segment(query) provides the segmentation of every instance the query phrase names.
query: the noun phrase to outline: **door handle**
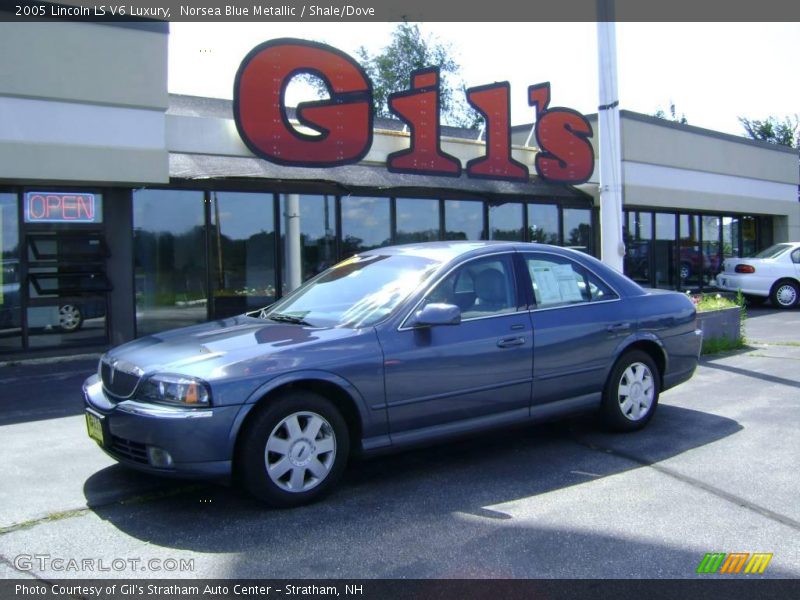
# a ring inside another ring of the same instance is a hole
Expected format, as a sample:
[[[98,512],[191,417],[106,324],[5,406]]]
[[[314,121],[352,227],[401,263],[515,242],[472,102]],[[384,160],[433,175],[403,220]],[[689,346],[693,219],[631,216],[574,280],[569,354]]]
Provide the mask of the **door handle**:
[[[506,338],[502,338],[497,341],[497,346],[501,348],[506,348],[518,346],[525,344],[525,337],[508,337]]]
[[[631,323],[627,322],[622,323],[618,323],[606,326],[609,333],[620,333],[628,331],[631,329]]]

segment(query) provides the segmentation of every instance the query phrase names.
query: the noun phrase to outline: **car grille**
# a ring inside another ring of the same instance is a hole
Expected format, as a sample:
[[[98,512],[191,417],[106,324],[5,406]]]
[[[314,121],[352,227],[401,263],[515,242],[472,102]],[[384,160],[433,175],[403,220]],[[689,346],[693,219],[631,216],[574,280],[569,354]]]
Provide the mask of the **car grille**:
[[[110,451],[114,454],[122,458],[141,464],[149,464],[147,456],[146,446],[143,444],[115,436],[111,436],[111,440]]]
[[[122,398],[126,398],[131,396],[135,390],[139,380],[139,375],[121,370],[118,366],[116,368],[103,360],[100,367],[100,373],[104,388],[110,394]]]

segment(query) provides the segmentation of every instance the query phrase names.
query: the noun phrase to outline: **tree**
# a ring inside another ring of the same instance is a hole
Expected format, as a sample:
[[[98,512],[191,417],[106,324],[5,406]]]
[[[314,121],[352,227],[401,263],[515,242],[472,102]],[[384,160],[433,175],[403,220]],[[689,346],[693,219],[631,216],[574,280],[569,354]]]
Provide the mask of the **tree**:
[[[800,120],[797,114],[793,116],[786,116],[782,121],[772,115],[763,120],[753,120],[743,117],[738,118],[749,137],[756,140],[760,140],[779,145],[783,145],[794,148],[800,147],[800,133],[797,132],[800,128]]]
[[[654,115],[655,117],[666,120],[671,120],[678,123],[683,124],[689,124],[685,114],[681,113],[680,117],[678,117],[676,111],[676,107],[674,103],[670,102],[670,114],[669,118],[663,109],[658,109]]]
[[[458,75],[461,66],[451,57],[451,48],[429,37],[423,37],[418,25],[403,22],[397,25],[391,36],[391,43],[380,52],[372,56],[362,45],[357,52],[360,61],[373,83],[374,107],[376,115],[380,117],[396,117],[388,108],[388,96],[392,93],[408,89],[412,71],[426,67],[437,66],[440,70],[440,94],[443,124],[476,128],[481,122],[481,118],[466,102],[464,93],[465,85]]]

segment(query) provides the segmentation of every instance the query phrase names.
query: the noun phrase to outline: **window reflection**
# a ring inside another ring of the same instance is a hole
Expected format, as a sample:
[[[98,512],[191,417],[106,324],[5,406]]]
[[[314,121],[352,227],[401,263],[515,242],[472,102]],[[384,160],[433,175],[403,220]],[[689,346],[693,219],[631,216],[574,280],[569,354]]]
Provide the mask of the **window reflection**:
[[[212,192],[210,196],[211,208],[211,279],[214,301],[213,316],[218,319],[270,304],[275,300],[275,232],[272,194],[229,192]]]
[[[680,287],[696,288],[700,287],[702,275],[704,271],[704,257],[701,251],[700,240],[700,220],[698,215],[684,215],[679,215],[680,242],[678,262]]]
[[[15,350],[21,348],[21,309],[20,286],[19,239],[17,213],[17,195],[1,193],[0,198],[0,350]]]
[[[446,234],[445,236],[447,240],[480,240],[483,236],[483,203],[475,201],[453,200],[445,200],[445,218]]]
[[[558,208],[556,205],[536,204],[530,204],[527,206],[528,216],[528,239],[533,242],[559,245],[559,235]]]
[[[431,199],[420,199],[396,198],[396,244],[433,241],[439,240],[439,201]]]
[[[625,221],[624,232],[625,249],[624,272],[632,279],[643,285],[650,285],[651,257],[653,244],[652,237],[652,214],[648,212],[627,212]]]
[[[591,218],[591,212],[589,209],[565,208],[563,211],[563,242],[564,246],[572,248],[591,254],[593,253]]]
[[[390,207],[388,198],[347,196],[342,198],[341,202],[342,222],[342,254],[344,258],[360,252],[383,246],[389,245],[391,240],[390,229]]]
[[[490,239],[496,240],[522,241],[522,226],[523,222],[522,205],[517,203],[508,203],[489,207],[489,225]]]
[[[133,197],[134,247],[137,332],[141,335],[204,321],[207,317],[206,306],[207,297],[206,280],[204,199],[202,191],[164,190],[148,190],[135,190]]]

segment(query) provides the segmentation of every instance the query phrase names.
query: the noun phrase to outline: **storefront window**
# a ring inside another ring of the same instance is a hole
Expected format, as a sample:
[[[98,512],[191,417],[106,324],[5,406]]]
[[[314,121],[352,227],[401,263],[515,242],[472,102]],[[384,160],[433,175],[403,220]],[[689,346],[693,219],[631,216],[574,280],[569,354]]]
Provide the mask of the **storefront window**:
[[[627,276],[643,285],[650,285],[651,264],[653,244],[652,225],[652,214],[648,212],[625,212],[626,216],[624,228],[624,238],[626,250],[624,261],[624,271]]]
[[[681,214],[679,218],[679,238],[680,242],[678,262],[680,285],[681,289],[698,289],[702,283],[707,261],[701,252],[700,239],[700,215],[691,215]]]
[[[591,254],[593,253],[591,217],[591,211],[588,209],[566,208],[563,211],[563,245],[578,250]]]
[[[391,244],[390,221],[390,207],[389,198],[377,197],[360,197],[348,196],[341,199],[342,224],[342,257],[346,258],[356,253]]]
[[[721,268],[722,262],[722,218],[715,216],[701,216],[702,228],[702,272],[701,276],[703,285],[713,284],[714,279]]]
[[[200,191],[170,190],[148,190],[136,190],[133,195],[134,255],[137,331],[139,336],[204,321],[207,317],[206,256],[204,194]]]
[[[21,346],[21,306],[20,289],[19,238],[16,194],[0,193],[0,352],[4,351],[19,350]]]
[[[654,253],[655,286],[659,288],[676,288],[676,271],[674,267],[676,237],[676,218],[675,214],[655,213],[655,228]]]
[[[532,242],[536,242],[557,245],[559,244],[559,236],[558,207],[554,205],[538,204],[527,204],[528,218],[528,239]]]
[[[336,261],[336,220],[335,197],[326,195],[298,195],[299,209],[300,250],[301,260],[302,281],[309,279],[333,265]],[[280,199],[280,214],[285,217],[287,213],[287,194],[281,194]],[[282,234],[286,245],[287,228],[284,222],[282,226]],[[289,255],[289,247],[284,245],[285,258]],[[286,279],[287,269],[284,268],[284,279]]]
[[[523,232],[523,220],[522,205],[517,203],[508,203],[489,207],[489,223],[490,239],[495,240],[500,240],[521,241]]]
[[[757,236],[756,217],[746,216],[741,218],[742,238],[742,256],[752,256],[758,251]]]
[[[439,201],[430,199],[420,199],[396,198],[396,244],[433,241],[439,240]]]
[[[213,295],[213,318],[222,318],[271,304],[276,299],[275,272],[276,241],[274,222],[273,195],[261,193],[211,192],[210,197],[211,219],[210,239],[211,280]]]
[[[722,217],[722,252],[723,258],[735,257],[740,256],[739,239],[739,225],[740,221],[738,217]]]
[[[451,200],[445,200],[445,220],[446,234],[445,236],[447,240],[480,240],[483,236],[483,203],[475,201]]]

